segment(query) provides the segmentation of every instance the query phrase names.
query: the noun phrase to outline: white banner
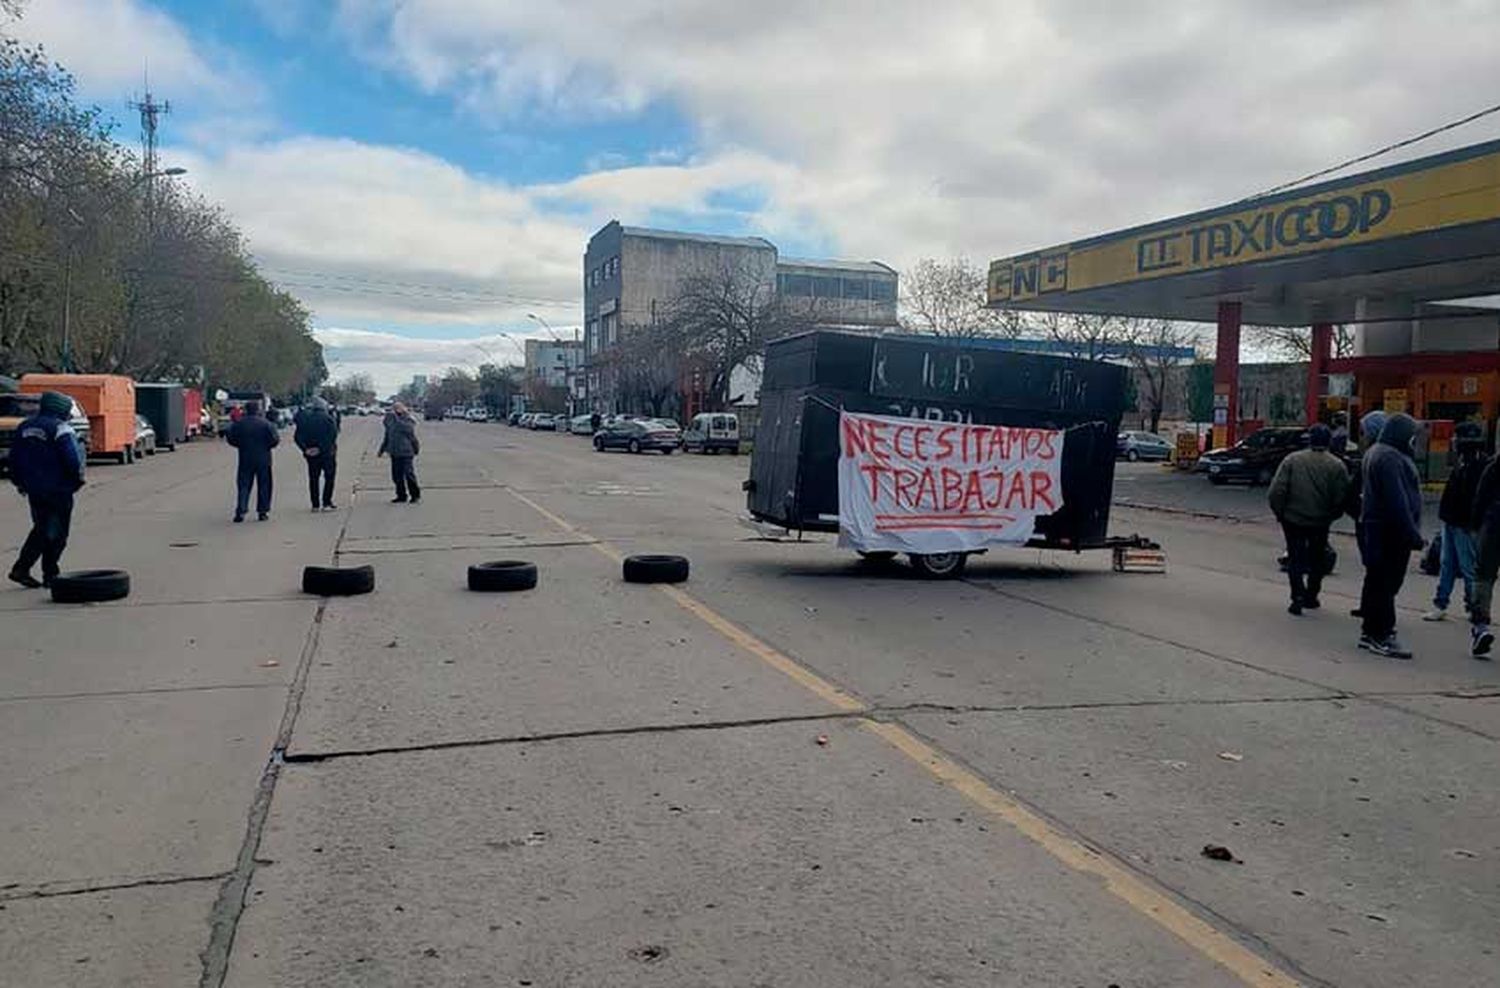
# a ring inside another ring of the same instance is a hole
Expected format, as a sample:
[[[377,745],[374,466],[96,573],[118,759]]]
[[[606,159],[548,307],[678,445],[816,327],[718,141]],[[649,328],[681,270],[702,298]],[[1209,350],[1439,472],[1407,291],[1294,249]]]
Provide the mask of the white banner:
[[[989,425],[966,425],[845,412],[840,417],[839,502],[840,546],[866,551],[883,550],[922,554],[973,550],[996,544],[1024,545],[1033,535],[1037,517],[1052,514],[1063,505],[1059,470],[1065,434],[1059,430]]]

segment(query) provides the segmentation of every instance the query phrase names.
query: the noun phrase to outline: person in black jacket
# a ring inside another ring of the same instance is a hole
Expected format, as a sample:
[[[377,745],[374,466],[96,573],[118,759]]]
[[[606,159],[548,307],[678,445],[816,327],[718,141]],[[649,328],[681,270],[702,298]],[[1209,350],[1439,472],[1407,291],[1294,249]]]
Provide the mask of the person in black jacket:
[[[311,506],[313,511],[337,509],[332,499],[336,474],[336,444],[340,428],[326,401],[320,397],[313,397],[308,405],[299,410],[295,420],[294,442],[302,452],[307,464]],[[319,489],[321,477],[321,500]]]
[[[1477,530],[1474,584],[1470,599],[1471,653],[1475,658],[1487,658],[1494,644],[1495,637],[1490,628],[1492,603],[1497,574],[1500,570],[1500,458],[1492,458],[1484,469],[1477,484],[1469,522]]]
[[[1479,481],[1488,461],[1483,449],[1483,432],[1476,424],[1466,422],[1457,426],[1454,439],[1457,461],[1446,482],[1439,505],[1440,531],[1440,566],[1432,610],[1423,615],[1424,621],[1440,621],[1445,619],[1456,578],[1462,574],[1465,588],[1465,612],[1471,609],[1474,589],[1475,549],[1473,506]]]
[[[227,443],[238,450],[237,487],[236,511],[232,520],[236,523],[242,522],[248,507],[251,486],[255,486],[258,520],[267,520],[272,502],[272,449],[279,444],[280,437],[277,429],[261,415],[258,401],[245,403],[243,416],[230,426],[226,437]]]
[[[1408,659],[1413,655],[1396,637],[1395,599],[1404,581],[1411,553],[1424,545],[1420,527],[1422,502],[1419,479],[1413,459],[1417,424],[1408,414],[1398,413],[1390,416],[1380,431],[1378,440],[1365,454],[1362,465],[1362,552],[1366,569],[1361,595],[1362,634],[1357,647],[1388,657]]]

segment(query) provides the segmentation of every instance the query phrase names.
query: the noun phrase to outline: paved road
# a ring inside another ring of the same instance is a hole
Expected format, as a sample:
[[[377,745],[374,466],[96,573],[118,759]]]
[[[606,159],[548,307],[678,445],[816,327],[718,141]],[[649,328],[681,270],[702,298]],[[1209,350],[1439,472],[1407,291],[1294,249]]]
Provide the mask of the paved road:
[[[1161,537],[1173,560],[1168,576],[1113,575],[1102,558],[992,552],[961,583],[935,584],[855,562],[824,540],[764,542],[738,526],[743,459],[593,454],[582,439],[456,422],[424,425],[423,504],[393,505],[370,421],[346,423],[338,514],[307,513],[293,451],[282,451],[278,509],[268,524],[228,525],[229,454],[207,443],[133,467],[100,467],[82,503],[70,565],[130,568],[136,592],[121,604],[65,609],[21,590],[0,592],[0,908],[0,968],[12,984],[447,985],[1477,985],[1493,981],[1500,887],[1495,756],[1500,733],[1500,670],[1466,657],[1461,626],[1417,624],[1426,582],[1414,577],[1402,603],[1416,662],[1380,661],[1352,649],[1354,572],[1334,576],[1321,614],[1285,616],[1273,527],[1125,508],[1115,525]],[[296,593],[300,565],[331,560],[376,565],[377,593],[323,603]],[[462,589],[466,563],[518,555],[540,563],[543,584],[528,594],[485,596]],[[679,591],[622,584],[618,555],[653,549],[690,555],[694,577]],[[0,545],[12,552],[23,531],[19,501],[0,506]],[[1238,863],[1203,859],[1206,843],[1228,845]]]

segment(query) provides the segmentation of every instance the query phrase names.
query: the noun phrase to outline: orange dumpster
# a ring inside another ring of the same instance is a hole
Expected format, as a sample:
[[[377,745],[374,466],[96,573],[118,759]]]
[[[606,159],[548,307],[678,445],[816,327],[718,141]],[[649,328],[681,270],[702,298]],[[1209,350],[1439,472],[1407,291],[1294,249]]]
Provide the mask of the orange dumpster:
[[[57,391],[75,398],[89,419],[91,432],[90,455],[115,455],[123,464],[133,460],[136,434],[136,405],[134,381],[126,376],[101,374],[48,374],[34,373],[22,376],[19,389],[21,393],[38,394],[47,391]]]

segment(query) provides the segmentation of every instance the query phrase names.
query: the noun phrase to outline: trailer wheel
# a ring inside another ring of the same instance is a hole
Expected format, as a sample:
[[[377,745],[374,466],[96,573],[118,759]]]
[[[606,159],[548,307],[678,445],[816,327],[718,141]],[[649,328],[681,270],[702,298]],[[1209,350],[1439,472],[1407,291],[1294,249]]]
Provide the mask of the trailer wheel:
[[[914,568],[924,579],[955,579],[962,574],[966,566],[968,554],[961,552],[931,554],[911,554],[909,558]]]

